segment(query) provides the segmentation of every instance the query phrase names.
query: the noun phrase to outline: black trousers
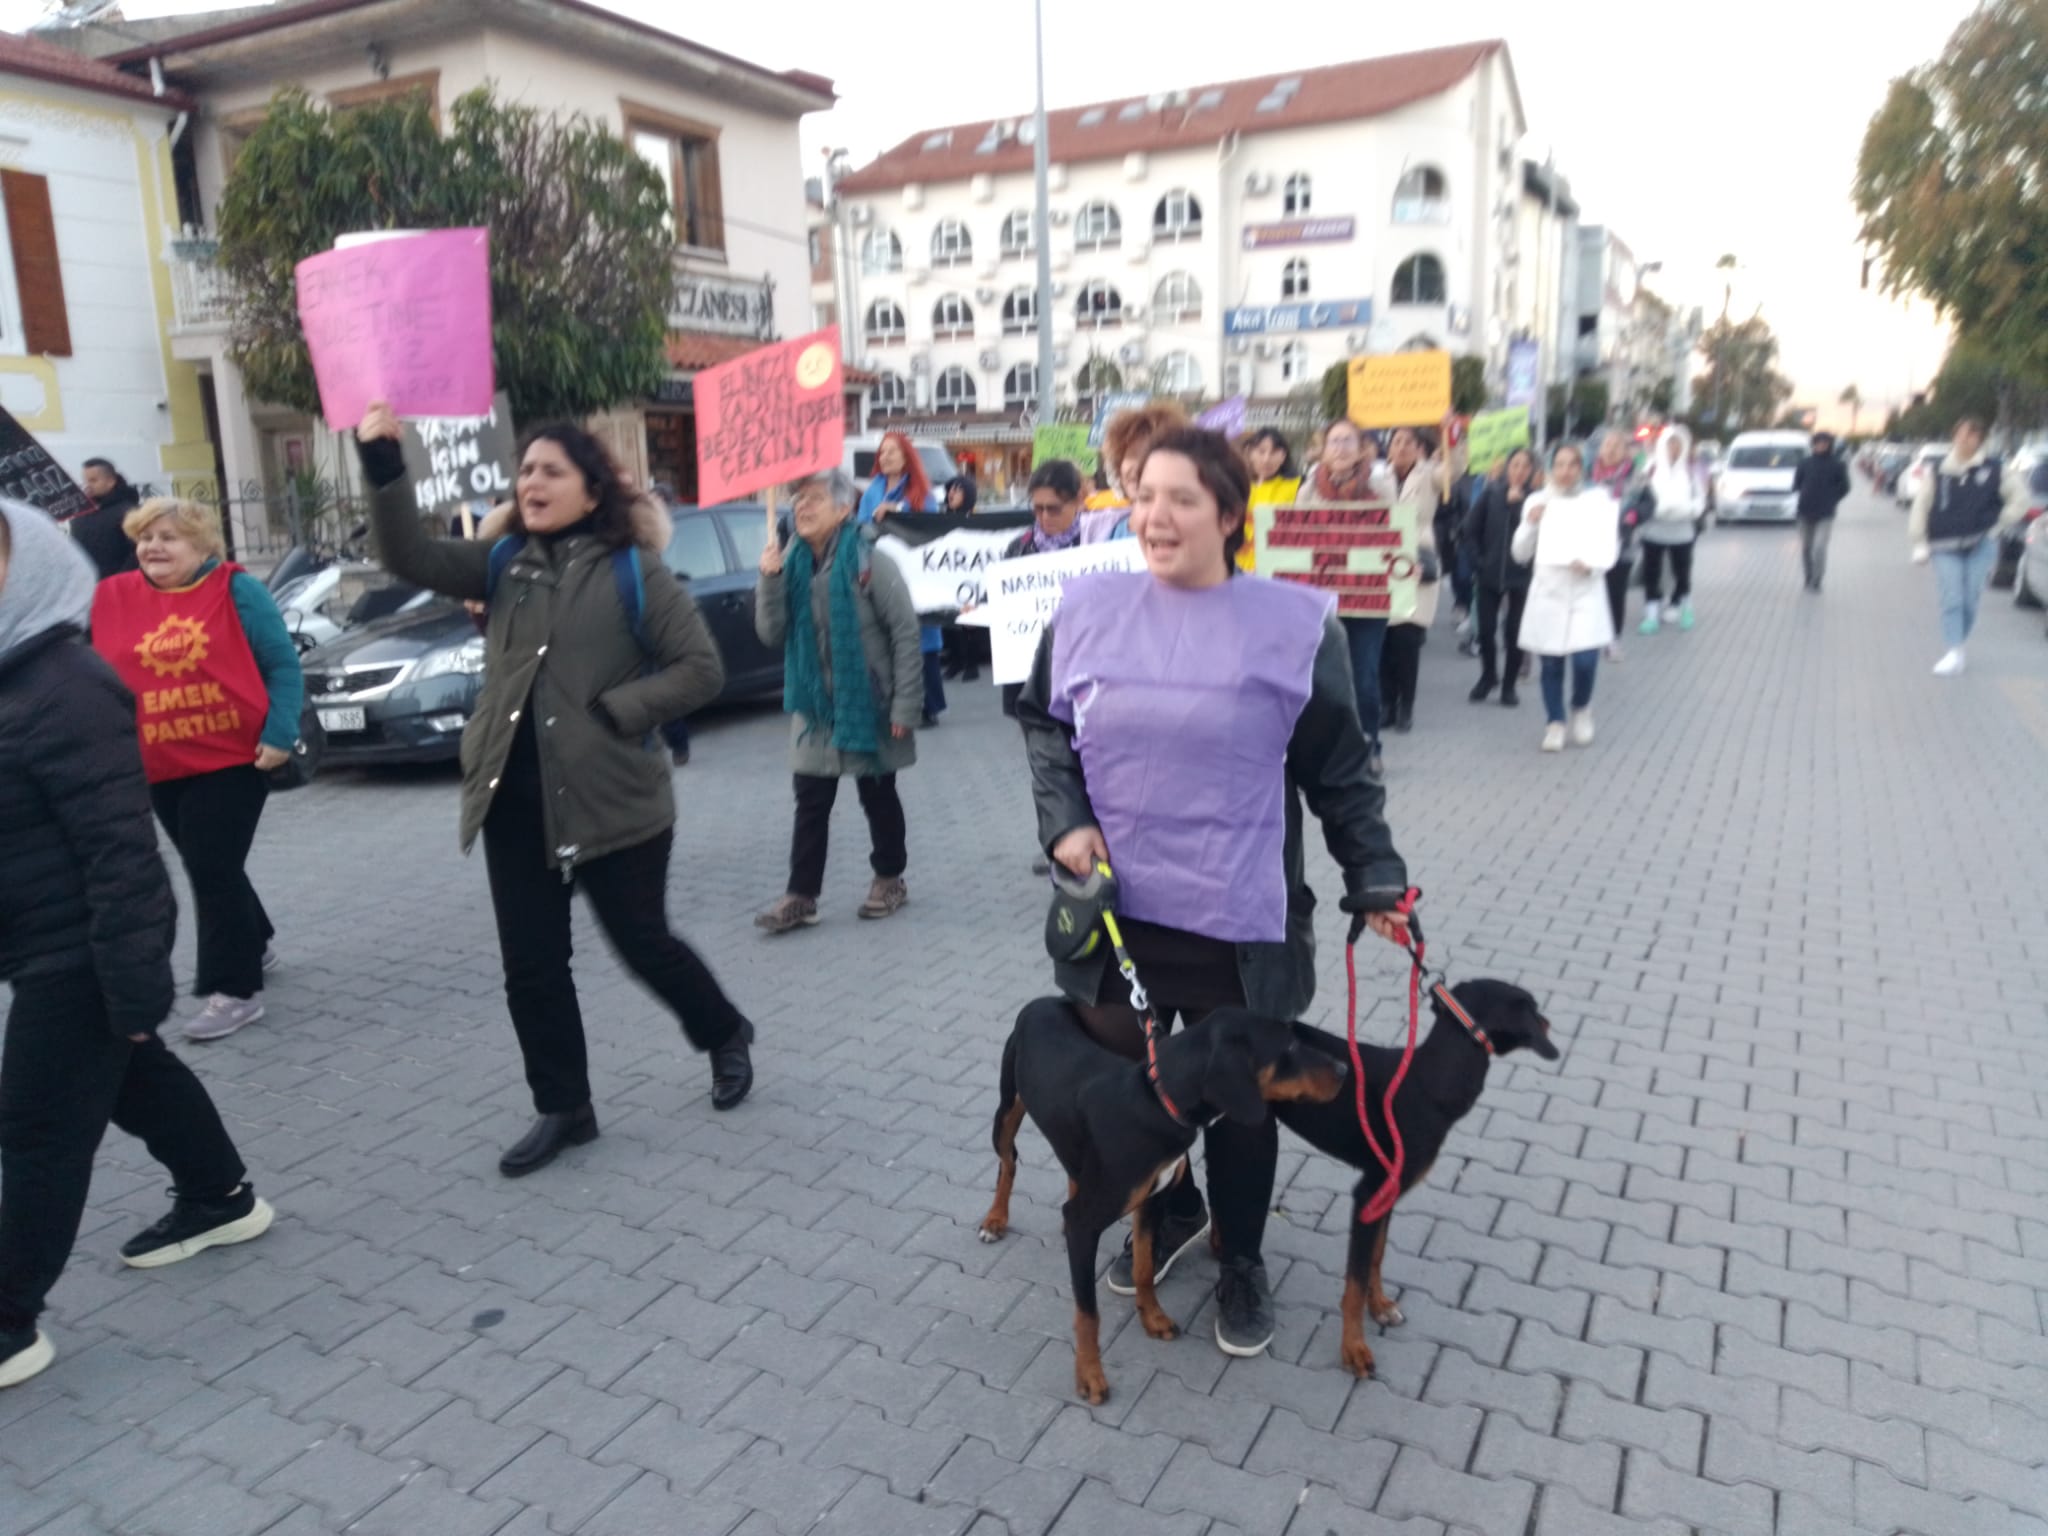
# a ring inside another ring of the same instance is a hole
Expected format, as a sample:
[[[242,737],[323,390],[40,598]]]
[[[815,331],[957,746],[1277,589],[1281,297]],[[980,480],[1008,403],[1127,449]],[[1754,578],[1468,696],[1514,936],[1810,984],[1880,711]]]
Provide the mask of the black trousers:
[[[1625,549],[1617,563],[1606,573],[1605,582],[1613,627],[1618,638],[1625,625],[1628,592],[1633,565],[1633,556]]]
[[[1662,601],[1663,567],[1667,554],[1673,575],[1672,603],[1682,603],[1688,599],[1691,590],[1694,550],[1694,544],[1662,545],[1645,542],[1642,548],[1644,589],[1647,602]]]
[[[1481,583],[1477,591],[1477,640],[1482,666],[1482,679],[1493,681],[1503,675],[1497,668],[1497,639],[1505,648],[1505,676],[1512,681],[1518,678],[1522,655],[1518,637],[1528,597],[1527,588],[1502,589]]]
[[[537,1112],[556,1113],[577,1109],[591,1100],[585,1036],[571,968],[571,885],[546,864],[543,824],[537,800],[500,792],[484,825],[484,847],[503,963],[507,1000]],[[607,938],[628,969],[676,1015],[687,1038],[699,1051],[719,1048],[746,1022],[700,957],[667,927],[666,894],[673,833],[666,831],[647,842],[575,865],[573,882],[587,894]]]
[[[0,1057],[0,1329],[15,1330],[33,1324],[69,1258],[87,1200],[94,1156],[110,1122],[142,1141],[182,1194],[226,1195],[242,1183],[246,1170],[205,1088],[187,1066],[156,1037],[138,1045],[111,1033],[95,975],[83,970],[61,977],[26,981],[16,984]]]
[[[821,893],[827,858],[831,814],[841,781],[836,777],[798,774],[794,776],[796,805],[788,893],[815,900]],[[872,845],[870,866],[878,877],[887,879],[901,876],[907,867],[907,825],[896,783],[895,774],[855,777],[858,798],[869,825]]]
[[[268,779],[251,764],[154,784],[149,788],[156,815],[177,849],[191,884],[195,909],[197,964],[194,994],[203,997],[218,993],[245,1000],[262,990],[262,955],[275,931],[246,873],[246,862],[269,791]]]
[[[1390,624],[1387,628],[1381,655],[1381,686],[1383,719],[1391,720],[1396,710],[1405,707],[1412,710],[1418,685],[1420,658],[1426,632],[1419,624]]]

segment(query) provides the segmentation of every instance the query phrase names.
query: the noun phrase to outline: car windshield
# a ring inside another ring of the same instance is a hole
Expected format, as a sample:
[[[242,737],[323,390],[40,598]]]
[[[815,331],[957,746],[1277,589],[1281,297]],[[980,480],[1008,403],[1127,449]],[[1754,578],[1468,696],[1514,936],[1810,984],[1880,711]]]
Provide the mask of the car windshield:
[[[1728,467],[1734,469],[1771,470],[1795,468],[1804,455],[1804,450],[1794,445],[1770,446],[1749,445],[1734,448],[1728,457]]]

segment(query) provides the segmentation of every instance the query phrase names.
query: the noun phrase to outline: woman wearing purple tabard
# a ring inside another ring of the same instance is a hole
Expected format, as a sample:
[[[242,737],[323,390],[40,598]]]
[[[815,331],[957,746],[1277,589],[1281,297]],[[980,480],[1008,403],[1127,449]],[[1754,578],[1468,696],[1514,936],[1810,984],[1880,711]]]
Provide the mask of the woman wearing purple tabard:
[[[1117,873],[1124,937],[1162,1022],[1193,1021],[1218,1006],[1241,1005],[1277,1019],[1299,1019],[1314,994],[1314,897],[1304,878],[1302,801],[1317,817],[1346,884],[1341,904],[1388,940],[1401,943],[1407,919],[1395,911],[1408,880],[1383,818],[1384,792],[1370,777],[1345,640],[1328,595],[1291,583],[1235,575],[1251,480],[1241,457],[1222,435],[1187,427],[1157,438],[1143,462],[1130,523],[1148,571],[1089,574],[1069,584],[1017,705],[1031,763],[1041,842],[1052,858],[1079,874],[1106,857]],[[1215,1337],[1225,1353],[1250,1357],[1268,1347],[1276,1321],[1260,1248],[1275,1181],[1278,1129],[1270,1117],[1258,1128],[1220,1119],[1205,1132],[1207,1183],[1220,1241]],[[1055,967],[1060,985],[1102,1044],[1135,1058],[1143,1056],[1143,1026],[1109,957]],[[1167,1195],[1156,1252],[1159,1278],[1208,1231],[1209,1212],[1186,1175]],[[1133,1293],[1129,1246],[1109,1270],[1110,1289]]]

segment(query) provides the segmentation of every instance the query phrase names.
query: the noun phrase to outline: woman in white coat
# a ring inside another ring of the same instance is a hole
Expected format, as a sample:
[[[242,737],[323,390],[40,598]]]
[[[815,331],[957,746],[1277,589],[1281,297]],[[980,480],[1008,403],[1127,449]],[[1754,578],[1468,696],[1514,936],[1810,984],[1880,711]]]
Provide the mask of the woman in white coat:
[[[1583,451],[1575,444],[1562,444],[1553,452],[1549,485],[1529,498],[1511,543],[1511,558],[1534,569],[1519,635],[1520,648],[1541,658],[1541,687],[1547,722],[1541,750],[1562,752],[1567,740],[1565,684],[1566,658],[1571,663],[1570,741],[1583,747],[1595,740],[1591,703],[1601,650],[1616,637],[1604,577],[1619,557],[1617,511],[1612,497],[1603,489],[1584,486]]]
[[[1693,474],[1690,436],[1684,427],[1673,424],[1663,429],[1652,452],[1648,484],[1655,506],[1641,529],[1645,607],[1639,632],[1646,637],[1660,632],[1660,617],[1674,619],[1680,629],[1691,631],[1695,622],[1691,597],[1694,549],[1705,501]],[[1674,583],[1668,608],[1663,602],[1663,570],[1668,558]]]

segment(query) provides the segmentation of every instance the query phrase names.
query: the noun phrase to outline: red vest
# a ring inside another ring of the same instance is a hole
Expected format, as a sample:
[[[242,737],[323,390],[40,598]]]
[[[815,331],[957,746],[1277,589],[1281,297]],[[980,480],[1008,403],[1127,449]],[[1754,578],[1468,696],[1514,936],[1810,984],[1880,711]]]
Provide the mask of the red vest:
[[[240,568],[223,563],[189,587],[166,591],[154,587],[140,571],[127,572],[99,583],[91,615],[92,643],[135,696],[142,757],[147,780],[156,783],[254,763],[269,706],[268,693],[232,600],[231,578]]]

